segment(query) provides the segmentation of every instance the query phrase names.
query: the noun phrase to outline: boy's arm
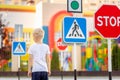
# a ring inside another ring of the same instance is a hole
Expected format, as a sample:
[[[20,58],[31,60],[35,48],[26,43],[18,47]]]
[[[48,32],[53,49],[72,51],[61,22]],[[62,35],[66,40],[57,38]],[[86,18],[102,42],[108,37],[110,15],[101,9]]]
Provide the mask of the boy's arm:
[[[48,75],[51,75],[51,63],[50,54],[47,54],[46,57],[47,64],[48,70]]]
[[[33,58],[32,54],[29,54],[28,65],[28,76],[31,76],[32,70],[31,71],[33,63]]]

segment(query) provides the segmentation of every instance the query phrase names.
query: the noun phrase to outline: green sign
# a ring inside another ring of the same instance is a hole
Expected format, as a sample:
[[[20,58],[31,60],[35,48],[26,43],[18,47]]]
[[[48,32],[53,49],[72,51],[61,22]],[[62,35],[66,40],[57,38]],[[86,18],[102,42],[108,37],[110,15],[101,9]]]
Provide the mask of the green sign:
[[[73,13],[77,12],[82,13],[82,0],[67,0],[67,11],[70,12],[75,12]]]
[[[72,1],[71,4],[71,8],[75,10],[79,8],[79,3],[76,1]]]

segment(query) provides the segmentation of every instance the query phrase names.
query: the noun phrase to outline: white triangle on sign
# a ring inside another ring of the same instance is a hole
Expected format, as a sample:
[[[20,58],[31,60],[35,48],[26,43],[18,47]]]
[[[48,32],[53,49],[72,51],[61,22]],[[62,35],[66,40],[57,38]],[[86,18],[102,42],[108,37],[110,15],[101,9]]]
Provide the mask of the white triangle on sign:
[[[84,36],[82,31],[80,27],[79,26],[78,22],[75,20],[74,20],[70,29],[67,34],[66,38],[72,38],[81,39],[85,39],[85,36]]]
[[[19,43],[16,48],[15,47],[14,53],[25,53],[24,49],[23,48],[20,43]]]

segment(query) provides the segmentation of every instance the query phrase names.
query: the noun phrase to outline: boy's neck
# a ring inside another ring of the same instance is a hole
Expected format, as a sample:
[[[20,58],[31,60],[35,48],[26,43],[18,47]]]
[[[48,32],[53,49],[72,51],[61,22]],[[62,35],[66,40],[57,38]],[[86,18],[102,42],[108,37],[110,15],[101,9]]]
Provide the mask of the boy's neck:
[[[35,41],[37,42],[35,43],[42,44],[42,41]]]

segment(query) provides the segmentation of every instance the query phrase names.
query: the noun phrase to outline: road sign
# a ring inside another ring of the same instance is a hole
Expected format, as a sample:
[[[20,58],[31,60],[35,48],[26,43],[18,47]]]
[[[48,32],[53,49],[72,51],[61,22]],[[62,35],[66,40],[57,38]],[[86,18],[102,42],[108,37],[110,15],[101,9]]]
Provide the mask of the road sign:
[[[65,17],[63,23],[63,41],[66,43],[81,43],[86,42],[86,19],[84,18],[68,17]]]
[[[13,55],[25,55],[26,51],[26,43],[24,42],[13,42],[12,45],[12,51]]]
[[[69,12],[73,12],[82,13],[82,0],[67,0],[67,11]]]
[[[57,41],[57,46],[59,50],[65,50],[67,47],[67,45],[62,44],[62,38],[59,38]]]
[[[94,18],[95,22],[95,27],[98,32],[105,38],[118,38],[120,34],[120,11],[118,7],[114,5],[104,5],[99,8],[101,9],[98,9],[94,16],[95,20]]]

